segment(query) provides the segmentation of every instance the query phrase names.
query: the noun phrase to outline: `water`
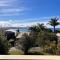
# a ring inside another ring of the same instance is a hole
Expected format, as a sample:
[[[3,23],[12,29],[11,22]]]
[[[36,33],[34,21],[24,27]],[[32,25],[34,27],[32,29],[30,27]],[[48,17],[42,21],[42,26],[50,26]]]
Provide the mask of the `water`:
[[[29,32],[30,30],[29,31],[27,27],[21,27],[23,28],[19,28],[19,30],[19,32]],[[18,28],[14,28],[16,29],[11,29],[17,31],[18,30]]]
[[[21,28],[20,27],[19,32],[29,32],[28,28]]]
[[[31,31],[27,29],[29,28],[24,27],[26,28],[21,28],[20,27],[19,32],[29,32]],[[48,28],[51,29],[53,31],[55,29],[52,28]],[[56,30],[60,30],[60,28],[56,28]],[[11,29],[17,31],[19,29]]]
[[[55,28],[55,30],[59,30],[60,32],[60,28]],[[54,28],[53,28],[48,28],[51,29],[53,32]]]
[[[28,28],[22,28],[18,30],[21,32],[29,32]],[[53,31],[55,29],[53,28],[49,28]],[[60,28],[56,28],[56,30],[60,30]]]

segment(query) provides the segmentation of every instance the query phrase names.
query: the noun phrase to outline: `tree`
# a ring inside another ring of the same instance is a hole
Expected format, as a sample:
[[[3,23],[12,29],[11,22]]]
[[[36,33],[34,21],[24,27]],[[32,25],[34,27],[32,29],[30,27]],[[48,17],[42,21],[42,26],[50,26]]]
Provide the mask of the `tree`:
[[[32,40],[31,40],[29,35],[25,33],[24,33],[20,39],[19,39],[17,43],[18,43],[18,46],[17,47],[24,51],[25,56],[27,53],[28,55],[28,51],[30,47],[31,49],[33,42],[32,44]]]
[[[37,25],[33,25],[33,26],[29,28],[30,31],[35,33],[39,33],[41,31],[52,32],[52,30],[47,28],[46,25],[45,27],[43,23],[41,24],[38,23]]]
[[[43,25],[45,24],[39,24],[38,22],[38,24],[33,26],[29,28],[31,30],[30,35],[31,36],[31,40],[35,40],[34,41],[35,44],[36,40],[38,41],[37,39],[38,39],[42,40],[39,38],[43,38],[43,36],[42,37],[41,33],[46,33],[44,32],[48,33],[53,31],[52,30],[47,28],[47,27]],[[47,36],[45,34],[43,35],[45,36]],[[33,46],[37,46],[39,45],[35,45]],[[38,37],[39,34],[40,37]],[[39,41],[39,42],[40,42],[41,41]]]
[[[7,38],[6,39],[4,30],[0,30],[0,53],[1,55],[5,55],[8,54],[9,44]]]
[[[35,44],[35,42],[36,40],[39,33],[39,32],[44,31],[45,31],[46,28],[45,28],[44,24],[39,24],[39,23],[36,25],[34,25],[28,29],[31,31],[29,37],[30,35],[30,37],[33,42],[33,47],[38,45]]]
[[[56,34],[52,32],[52,30],[45,27],[44,24],[38,24],[36,25],[35,25],[31,27],[30,26],[31,34],[30,32],[31,35],[29,36],[32,36],[32,40],[34,40],[35,46],[36,48],[36,46],[43,47],[44,49],[45,45],[49,45],[54,42],[55,42],[56,47],[57,49],[58,40]],[[57,24],[57,23],[56,22],[56,24]]]
[[[52,26],[53,26],[54,30],[55,33],[55,27],[60,24],[58,21],[58,18],[56,16],[55,18],[51,18],[51,22],[50,20],[48,24]]]
[[[54,42],[55,41],[56,41],[55,44],[57,49],[58,39],[55,33],[47,32],[42,31],[41,33],[40,31],[36,39],[36,44],[39,46],[44,48],[45,45],[48,45]]]
[[[45,27],[43,23],[41,24],[38,23],[38,24],[31,27],[28,29],[31,30],[33,32],[40,32],[42,29],[42,31],[46,29],[46,27],[45,29],[46,25]]]
[[[37,26],[39,30],[37,31],[41,32],[39,31],[44,31],[46,29],[46,25],[45,27],[43,23],[41,24],[38,23]]]

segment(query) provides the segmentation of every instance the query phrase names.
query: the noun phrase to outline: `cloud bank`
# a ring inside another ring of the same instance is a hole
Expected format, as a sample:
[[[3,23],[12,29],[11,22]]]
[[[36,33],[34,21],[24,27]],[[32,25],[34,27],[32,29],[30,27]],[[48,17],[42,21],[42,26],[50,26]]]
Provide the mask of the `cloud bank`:
[[[10,21],[0,21],[0,27],[29,27],[33,25],[36,25],[38,23],[42,24],[43,23],[46,27],[51,28],[53,27],[51,26],[48,24],[47,25],[48,21],[42,22],[38,21],[34,22],[31,22],[21,23],[18,21],[8,20]],[[59,28],[60,26],[60,25],[56,27],[57,28]],[[59,22],[60,22],[60,21],[59,20]]]

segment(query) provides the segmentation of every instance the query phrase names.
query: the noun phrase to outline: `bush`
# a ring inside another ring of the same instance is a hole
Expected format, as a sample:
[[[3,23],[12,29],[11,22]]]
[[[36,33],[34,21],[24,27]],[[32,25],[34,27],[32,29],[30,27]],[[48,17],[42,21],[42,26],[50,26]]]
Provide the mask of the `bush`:
[[[25,53],[21,50],[17,49],[14,47],[10,49],[8,53],[10,54],[8,55],[23,55]]]
[[[9,43],[5,36],[5,32],[2,30],[0,30],[0,53],[1,55],[5,55],[8,54],[9,44]]]
[[[28,52],[28,48],[29,50],[32,45],[32,40],[31,40],[29,35],[26,33],[24,33],[21,38],[17,41],[17,44],[18,48],[22,48],[22,51],[23,49],[25,56]]]
[[[50,55],[55,55],[56,54],[56,50],[55,45],[51,44],[50,46],[45,46],[44,51],[43,49],[44,52],[49,54]]]
[[[45,45],[49,45],[50,43],[54,43],[54,40],[57,47],[58,41],[57,37],[55,33],[51,33],[42,31],[40,32],[39,33],[36,39],[36,44],[39,46],[44,48]]]
[[[33,47],[28,50],[28,55],[44,55],[43,49],[39,47]]]

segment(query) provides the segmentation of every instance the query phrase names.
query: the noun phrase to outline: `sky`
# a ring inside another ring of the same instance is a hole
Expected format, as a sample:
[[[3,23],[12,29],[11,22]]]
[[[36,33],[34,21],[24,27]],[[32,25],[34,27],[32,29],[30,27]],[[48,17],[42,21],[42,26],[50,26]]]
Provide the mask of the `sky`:
[[[60,0],[0,0],[0,26],[5,26],[3,27],[9,26],[13,26],[11,27],[17,26],[15,27],[19,26],[17,27],[22,26],[27,26],[32,25],[38,23],[43,23],[47,26],[50,27],[52,27],[46,24],[46,22],[47,24],[49,20],[53,17],[58,17],[60,20]]]

